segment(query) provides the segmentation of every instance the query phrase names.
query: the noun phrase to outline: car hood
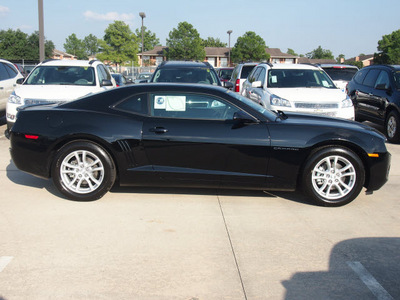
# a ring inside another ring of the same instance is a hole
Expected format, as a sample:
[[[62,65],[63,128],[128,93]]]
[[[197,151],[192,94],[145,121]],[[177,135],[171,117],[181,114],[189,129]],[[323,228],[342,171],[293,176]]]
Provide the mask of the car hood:
[[[346,94],[342,90],[334,88],[323,88],[314,87],[310,88],[270,88],[269,91],[270,93],[278,96],[285,99],[296,102],[324,102],[328,103],[337,102],[341,101],[346,98]]]
[[[51,86],[47,85],[22,85],[15,90],[15,94],[20,97],[26,99],[36,99],[56,101],[70,101],[81,97],[87,95],[94,93],[99,92],[99,88],[94,86],[95,87],[82,86],[60,85],[55,85]]]

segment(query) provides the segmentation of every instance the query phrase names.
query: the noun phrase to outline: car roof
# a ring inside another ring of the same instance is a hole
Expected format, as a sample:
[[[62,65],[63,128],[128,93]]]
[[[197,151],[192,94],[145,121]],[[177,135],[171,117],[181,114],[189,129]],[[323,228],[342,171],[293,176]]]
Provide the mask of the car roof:
[[[187,61],[163,61],[159,66],[159,68],[167,67],[182,68],[202,68],[207,67],[212,68],[212,66],[207,62]]]
[[[278,69],[302,69],[302,70],[306,69],[315,70],[319,69],[317,66],[309,64],[271,64],[263,63],[259,65],[264,65],[268,66],[273,69],[275,68]]]
[[[358,67],[353,65],[336,64],[319,64],[317,65],[323,68],[351,68],[358,69]]]
[[[41,63],[41,65],[52,66],[80,66],[89,67],[98,64],[103,64],[99,61],[95,60],[88,61],[90,60],[66,60],[53,59],[49,60],[46,60]]]

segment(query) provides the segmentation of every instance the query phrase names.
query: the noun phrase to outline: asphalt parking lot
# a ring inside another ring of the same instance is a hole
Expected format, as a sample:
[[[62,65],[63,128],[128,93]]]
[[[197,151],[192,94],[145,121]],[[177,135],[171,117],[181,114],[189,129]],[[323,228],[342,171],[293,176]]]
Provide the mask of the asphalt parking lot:
[[[230,299],[400,299],[400,145],[387,144],[392,156],[392,165],[389,182],[380,190],[369,196],[362,192],[356,200],[346,206],[337,208],[325,208],[312,205],[299,193],[269,193],[246,191],[184,189],[115,188],[98,201],[80,203],[67,200],[58,193],[50,181],[37,178],[16,169],[8,152],[9,142],[4,136],[5,124],[0,129],[0,300],[34,299]]]

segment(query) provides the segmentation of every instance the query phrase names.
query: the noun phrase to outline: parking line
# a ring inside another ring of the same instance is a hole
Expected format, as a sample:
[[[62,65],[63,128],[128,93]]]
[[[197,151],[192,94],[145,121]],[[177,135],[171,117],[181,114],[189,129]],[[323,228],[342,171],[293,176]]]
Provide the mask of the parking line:
[[[10,263],[13,258],[12,256],[4,256],[0,257],[0,274],[3,271],[6,266]]]
[[[394,299],[378,282],[365,268],[360,262],[354,261],[356,262],[348,261],[347,263],[350,268],[357,274],[362,281],[368,288],[376,297],[379,300],[394,300]]]

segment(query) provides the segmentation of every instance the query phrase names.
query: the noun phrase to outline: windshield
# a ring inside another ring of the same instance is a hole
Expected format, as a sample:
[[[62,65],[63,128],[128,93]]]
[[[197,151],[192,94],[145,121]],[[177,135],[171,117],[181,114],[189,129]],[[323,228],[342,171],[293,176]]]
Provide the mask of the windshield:
[[[39,66],[31,72],[29,76],[24,84],[31,85],[70,85],[89,86],[93,86],[96,84],[95,80],[94,69],[93,67],[73,66]]]
[[[337,80],[350,81],[358,70],[359,69],[353,68],[323,68],[327,74],[331,77],[332,80]]]
[[[300,69],[271,69],[268,73],[268,87],[273,88],[297,88],[310,87],[333,88],[337,88],[327,74],[323,70]]]
[[[267,118],[271,120],[275,120],[277,116],[278,115],[274,112],[270,110],[265,108],[257,103],[237,93],[230,90],[227,90],[226,93],[231,96],[243,102],[248,106],[267,117]]]
[[[191,83],[200,83],[205,84],[220,85],[216,73],[207,68],[179,68],[173,69],[163,68],[158,70],[157,70],[153,78],[153,82],[168,82]]]

